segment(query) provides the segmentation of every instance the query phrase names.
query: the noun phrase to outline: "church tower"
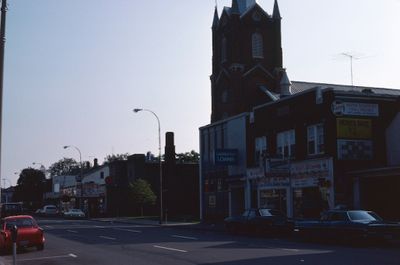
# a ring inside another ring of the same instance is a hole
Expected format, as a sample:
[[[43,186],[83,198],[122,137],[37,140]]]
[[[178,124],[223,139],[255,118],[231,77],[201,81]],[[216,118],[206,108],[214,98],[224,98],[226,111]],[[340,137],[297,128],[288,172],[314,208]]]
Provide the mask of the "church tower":
[[[212,47],[213,51],[211,83],[212,97],[212,106],[211,123],[251,110],[255,106],[274,100],[280,96],[280,81],[286,74],[282,66],[281,23],[281,18],[277,0],[275,0],[272,15],[263,10],[254,0],[232,0],[231,7],[224,7],[220,17],[216,6],[212,26]]]

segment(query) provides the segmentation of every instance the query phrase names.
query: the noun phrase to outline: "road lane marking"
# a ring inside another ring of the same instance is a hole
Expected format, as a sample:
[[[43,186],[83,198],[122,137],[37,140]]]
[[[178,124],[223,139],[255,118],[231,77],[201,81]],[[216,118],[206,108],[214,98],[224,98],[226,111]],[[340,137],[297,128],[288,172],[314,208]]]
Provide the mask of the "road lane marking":
[[[114,228],[115,230],[124,231],[136,233],[142,233],[142,231],[138,230],[125,229],[119,228]]]
[[[153,247],[161,249],[173,251],[186,253],[187,252],[189,251],[178,249],[165,247],[156,245],[153,246]]]
[[[111,240],[116,240],[116,238],[104,236],[98,236],[101,238]]]
[[[72,254],[65,255],[53,256],[42,257],[26,259],[18,259],[18,262],[23,261],[29,261],[46,260],[52,259],[69,258],[77,258],[78,256],[74,254],[70,253]]]
[[[44,227],[52,229],[53,227],[54,226],[46,225]]]
[[[178,238],[186,239],[193,240],[198,240],[198,238],[185,236],[175,235],[171,235],[171,237]]]
[[[285,248],[280,249],[286,251],[298,252],[301,250],[298,249],[293,249]]]
[[[105,228],[105,226],[100,226],[94,225],[95,228]]]
[[[67,230],[68,232],[73,233],[78,233],[78,231],[72,230]]]

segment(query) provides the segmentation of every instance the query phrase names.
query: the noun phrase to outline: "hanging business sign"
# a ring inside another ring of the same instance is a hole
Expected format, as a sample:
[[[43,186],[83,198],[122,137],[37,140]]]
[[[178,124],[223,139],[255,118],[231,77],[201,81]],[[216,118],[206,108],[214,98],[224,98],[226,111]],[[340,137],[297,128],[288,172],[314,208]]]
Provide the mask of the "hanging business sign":
[[[332,102],[331,109],[333,114],[337,116],[349,115],[350,116],[357,116],[378,117],[379,115],[379,105],[377,104],[364,103],[354,102],[345,102],[338,100]]]
[[[337,121],[337,138],[352,139],[371,139],[372,135],[372,124],[371,120],[365,119],[360,119],[342,118],[338,118]]]
[[[237,149],[218,149],[216,150],[215,151],[215,165],[237,165],[238,159],[238,153]]]

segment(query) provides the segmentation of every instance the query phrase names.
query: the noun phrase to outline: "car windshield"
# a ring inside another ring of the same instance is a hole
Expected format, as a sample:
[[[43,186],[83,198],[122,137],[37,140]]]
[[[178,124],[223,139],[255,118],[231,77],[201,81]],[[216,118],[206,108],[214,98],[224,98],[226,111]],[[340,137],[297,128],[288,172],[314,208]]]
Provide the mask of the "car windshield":
[[[353,221],[380,221],[382,220],[377,214],[373,212],[361,211],[349,211],[348,214],[349,218]]]
[[[11,219],[6,221],[6,229],[9,230],[15,225],[19,228],[27,228],[35,226],[34,222],[32,219],[28,218],[20,218],[16,219]]]
[[[280,211],[271,209],[260,209],[259,211],[261,216],[284,216]]]

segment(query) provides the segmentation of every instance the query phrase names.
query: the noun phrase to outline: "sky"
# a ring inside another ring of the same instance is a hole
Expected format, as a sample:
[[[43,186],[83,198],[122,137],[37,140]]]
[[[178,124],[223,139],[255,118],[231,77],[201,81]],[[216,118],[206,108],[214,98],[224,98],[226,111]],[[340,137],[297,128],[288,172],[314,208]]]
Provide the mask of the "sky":
[[[32,162],[43,164],[46,168],[64,157],[71,157],[79,161],[79,154],[74,148],[62,149],[66,144],[78,147],[82,154],[82,160],[92,160],[97,157],[101,164],[107,155],[125,153],[133,154],[151,152],[158,155],[158,139],[157,122],[150,112],[132,113],[133,108],[150,109],[158,115],[161,124],[162,146],[165,142],[165,131],[175,132],[176,153],[199,151],[198,127],[209,124],[211,112],[211,27],[215,4],[215,0],[156,0],[152,1],[124,0],[8,0],[4,78],[1,179],[4,186],[14,185],[21,170],[28,167],[40,168]],[[282,43],[284,58],[283,63],[291,80],[340,84],[351,84],[350,59],[340,54],[347,53],[355,56],[353,62],[354,84],[360,86],[383,87],[400,89],[400,78],[398,72],[400,68],[400,15],[400,0],[339,0],[331,1],[309,0],[278,0],[282,19]],[[270,15],[273,9],[273,0],[257,0],[258,4]],[[218,0],[218,9],[220,14],[223,6],[230,6],[231,0]]]

